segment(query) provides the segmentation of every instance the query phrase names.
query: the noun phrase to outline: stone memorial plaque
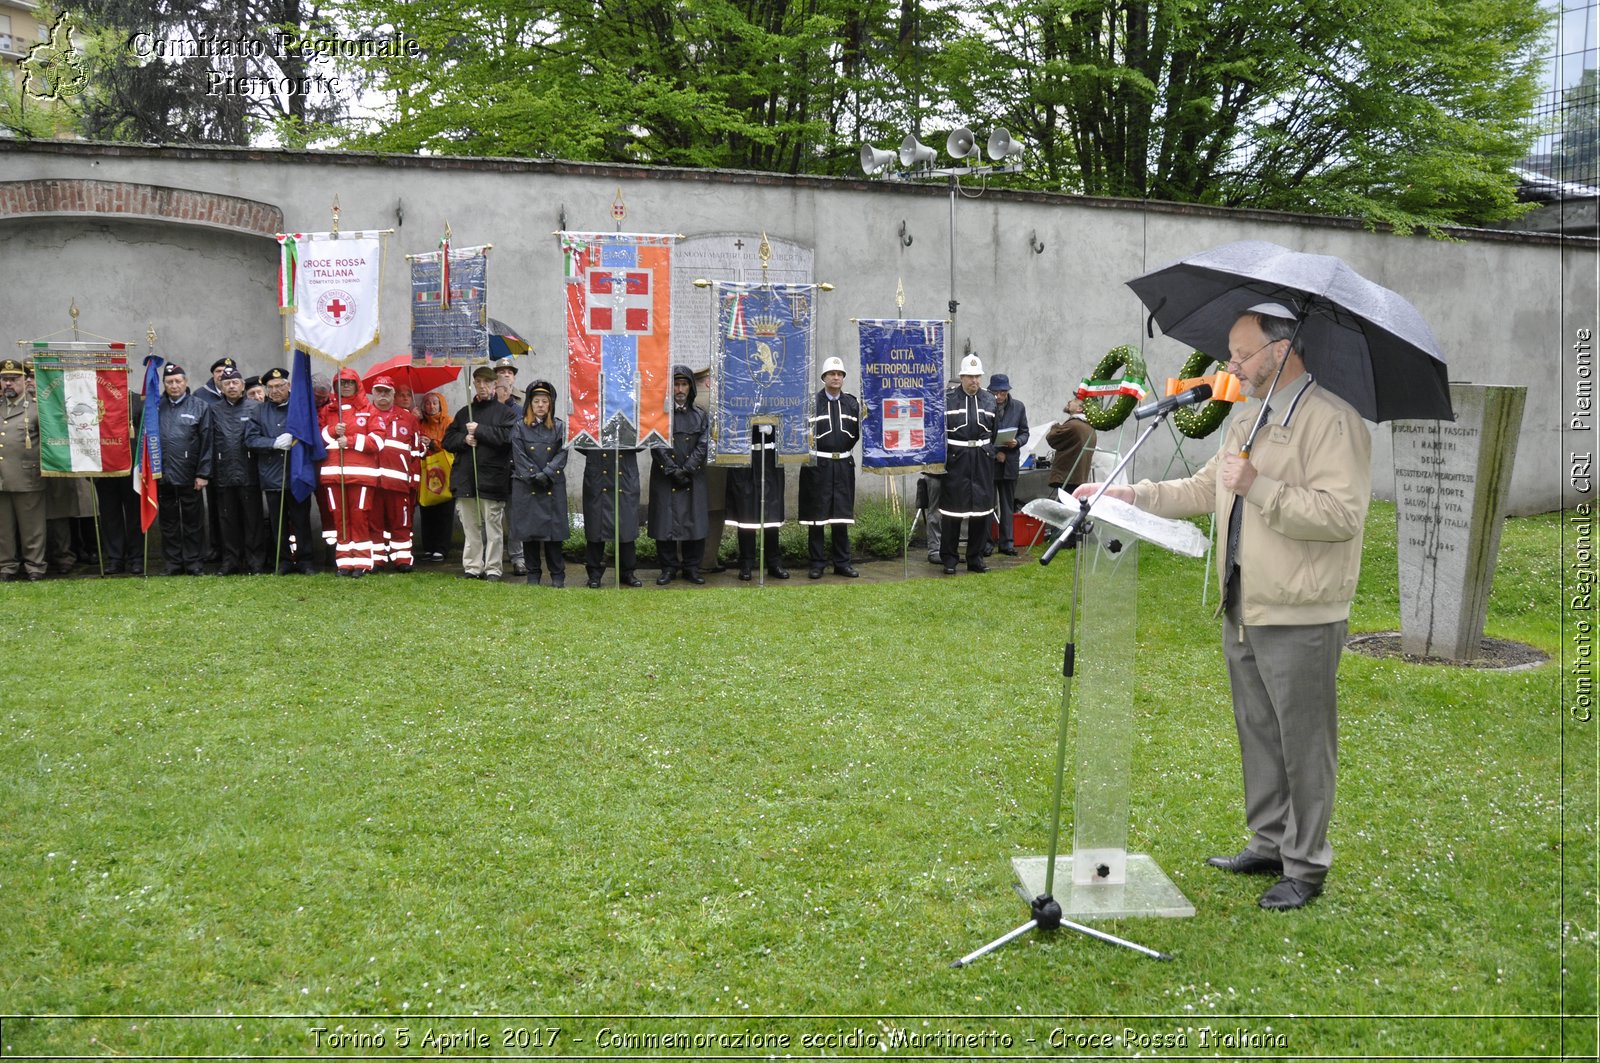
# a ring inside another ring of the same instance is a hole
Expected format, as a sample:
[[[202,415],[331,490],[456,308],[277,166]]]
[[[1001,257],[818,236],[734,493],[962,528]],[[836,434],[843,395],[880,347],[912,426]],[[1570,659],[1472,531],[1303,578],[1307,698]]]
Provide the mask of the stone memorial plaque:
[[[1479,653],[1527,388],[1450,384],[1456,421],[1392,421],[1397,522],[1402,651],[1417,655],[1468,661]]]
[[[764,277],[758,251],[762,238],[760,233],[712,233],[687,236],[676,243],[673,254],[671,356],[673,364],[685,364],[697,371],[709,367],[713,342],[712,329],[714,319],[712,291],[694,287],[694,280],[788,283],[811,283],[814,275],[814,250],[796,243],[768,237],[772,255]]]

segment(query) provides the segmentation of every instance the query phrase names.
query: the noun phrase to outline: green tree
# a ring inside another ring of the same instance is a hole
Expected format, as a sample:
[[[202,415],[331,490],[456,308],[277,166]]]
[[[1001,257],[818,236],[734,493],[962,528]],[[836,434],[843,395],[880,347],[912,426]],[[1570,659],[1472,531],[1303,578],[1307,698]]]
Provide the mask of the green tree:
[[[1553,175],[1562,180],[1592,185],[1600,183],[1600,70],[1591,67],[1584,71],[1578,83],[1564,91],[1554,133],[1557,137],[1553,154]]]
[[[303,139],[305,129],[334,120],[342,112],[343,100],[314,83],[324,69],[295,46],[298,39],[337,36],[333,27],[300,0],[201,0],[192,4],[171,0],[74,0],[71,10],[85,36],[91,88],[80,109],[83,133],[97,139],[177,143],[247,144],[264,136],[291,142]]]
[[[1535,85],[1532,57],[1543,41],[1547,17],[1536,0],[1313,0],[1291,5],[1269,0],[980,0],[966,38],[943,55],[940,74],[952,97],[972,113],[992,115],[1032,141],[1039,185],[1095,195],[1126,196],[1356,215],[1402,228],[1489,221],[1518,213],[1509,168],[1526,150]]]

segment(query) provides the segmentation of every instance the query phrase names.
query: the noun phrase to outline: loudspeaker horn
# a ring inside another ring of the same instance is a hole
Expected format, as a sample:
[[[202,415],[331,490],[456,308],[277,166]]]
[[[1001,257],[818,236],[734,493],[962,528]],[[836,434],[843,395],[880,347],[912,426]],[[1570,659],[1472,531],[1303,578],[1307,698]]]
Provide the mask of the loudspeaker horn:
[[[914,135],[907,135],[900,145],[898,157],[901,164],[907,168],[918,168],[931,165],[936,160],[936,151],[932,147],[921,144]]]
[[[960,127],[949,134],[946,146],[947,153],[953,158],[959,160],[975,156],[981,155],[981,150],[977,147],[975,135],[968,127]]]
[[[1019,140],[1013,139],[1009,133],[1003,126],[993,131],[987,142],[987,153],[991,160],[998,161],[1021,156],[1024,151],[1024,144]]]
[[[895,161],[895,154],[891,151],[878,149],[869,143],[864,143],[860,150],[860,167],[868,175],[874,175],[888,168]]]

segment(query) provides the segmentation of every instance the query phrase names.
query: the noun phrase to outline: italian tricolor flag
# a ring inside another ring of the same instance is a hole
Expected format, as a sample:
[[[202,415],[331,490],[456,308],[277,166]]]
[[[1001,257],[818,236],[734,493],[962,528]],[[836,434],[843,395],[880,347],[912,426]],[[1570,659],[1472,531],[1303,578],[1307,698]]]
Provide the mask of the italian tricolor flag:
[[[34,357],[40,427],[41,471],[44,475],[127,475],[133,466],[130,433],[128,370],[124,344],[111,344],[94,351],[36,351]]]

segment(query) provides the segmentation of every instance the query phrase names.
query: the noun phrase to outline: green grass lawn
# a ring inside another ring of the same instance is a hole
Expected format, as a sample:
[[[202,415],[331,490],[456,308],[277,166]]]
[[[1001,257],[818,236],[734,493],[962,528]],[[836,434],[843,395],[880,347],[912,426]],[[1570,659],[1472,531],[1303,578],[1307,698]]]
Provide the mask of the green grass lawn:
[[[1144,551],[1130,850],[1151,853],[1196,906],[1194,919],[1117,921],[1104,928],[1174,955],[1166,964],[1069,932],[1027,937],[961,971],[949,963],[1028,918],[1011,885],[1010,858],[1045,851],[1069,568],[1029,565],[983,577],[629,593],[474,583],[429,573],[337,583],[332,577],[59,581],[0,589],[9,633],[0,663],[0,1014],[1,1055],[747,1055],[1078,1055],[1547,1057],[1595,1052],[1595,732],[1562,712],[1559,664],[1504,674],[1344,656],[1340,776],[1328,893],[1301,913],[1262,913],[1254,901],[1270,880],[1224,876],[1202,862],[1244,842],[1237,750],[1212,609],[1200,605],[1202,565]],[[1558,514],[1509,522],[1487,632],[1558,653],[1562,643]],[[1393,507],[1375,505],[1352,633],[1398,627]]]

